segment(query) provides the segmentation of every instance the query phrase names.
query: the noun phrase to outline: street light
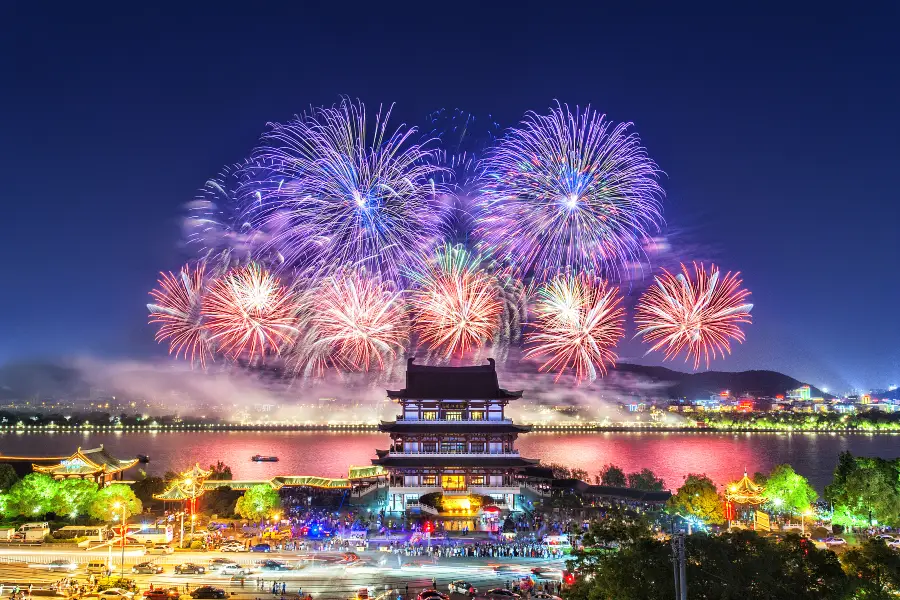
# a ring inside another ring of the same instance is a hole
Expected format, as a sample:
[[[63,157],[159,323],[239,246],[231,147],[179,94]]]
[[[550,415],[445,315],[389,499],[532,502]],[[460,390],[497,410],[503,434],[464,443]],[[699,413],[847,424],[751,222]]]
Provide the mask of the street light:
[[[121,563],[120,567],[121,569],[120,578],[124,579],[124,561],[125,555],[126,529],[126,522],[125,503],[117,501],[113,504],[113,508],[117,510],[121,509],[121,520],[122,538],[121,542],[122,546],[121,553]]]
[[[801,527],[802,535],[805,536],[805,517],[809,517],[813,515],[812,511],[808,509],[807,510],[801,513]]]

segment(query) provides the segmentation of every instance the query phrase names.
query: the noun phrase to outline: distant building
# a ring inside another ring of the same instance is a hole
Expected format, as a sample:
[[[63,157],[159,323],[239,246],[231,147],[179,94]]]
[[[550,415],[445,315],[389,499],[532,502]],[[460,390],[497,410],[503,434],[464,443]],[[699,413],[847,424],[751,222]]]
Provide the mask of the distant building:
[[[796,389],[788,391],[787,396],[788,398],[801,401],[809,401],[811,398],[811,391],[809,385],[804,385]]]

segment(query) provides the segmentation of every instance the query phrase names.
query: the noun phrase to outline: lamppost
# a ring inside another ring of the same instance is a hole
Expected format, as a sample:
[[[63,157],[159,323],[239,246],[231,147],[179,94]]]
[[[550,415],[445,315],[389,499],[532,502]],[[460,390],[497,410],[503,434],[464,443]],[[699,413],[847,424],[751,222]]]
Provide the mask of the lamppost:
[[[122,547],[121,554],[121,562],[120,566],[121,572],[120,577],[124,580],[124,569],[125,547],[127,529],[126,528],[126,522],[125,503],[117,501],[112,505],[115,510],[121,509],[121,524],[122,536],[121,543]]]
[[[805,517],[809,517],[813,515],[812,511],[808,509],[807,510],[801,513],[801,527],[802,535],[805,536]]]

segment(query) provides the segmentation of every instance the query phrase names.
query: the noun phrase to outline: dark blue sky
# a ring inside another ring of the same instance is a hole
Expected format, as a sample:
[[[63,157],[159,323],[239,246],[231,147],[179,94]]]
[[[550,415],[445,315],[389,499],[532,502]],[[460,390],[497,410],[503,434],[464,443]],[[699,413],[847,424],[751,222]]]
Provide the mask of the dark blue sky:
[[[562,3],[483,3],[497,8],[419,3],[394,10],[385,3],[290,3],[293,9],[272,9],[273,4],[241,3],[242,12],[196,3],[63,3],[5,2],[0,9],[0,181],[5,225],[0,241],[5,273],[0,284],[0,360],[79,354],[142,358],[165,354],[153,341],[144,305],[159,270],[176,268],[183,258],[178,248],[180,209],[207,177],[246,155],[269,120],[283,120],[313,104],[331,104],[343,93],[373,104],[396,101],[395,117],[412,123],[441,106],[493,114],[502,125],[513,125],[527,109],[545,110],[553,99],[599,108],[615,120],[633,120],[647,147],[666,174],[666,217],[725,268],[742,270],[756,306],[747,341],[715,369],[772,368],[827,387],[883,386],[900,381],[900,298],[897,177],[900,172],[900,42],[896,4],[860,5],[849,15],[825,14],[814,8],[776,16],[642,11],[626,14]],[[626,344],[623,358],[639,358],[639,346]]]

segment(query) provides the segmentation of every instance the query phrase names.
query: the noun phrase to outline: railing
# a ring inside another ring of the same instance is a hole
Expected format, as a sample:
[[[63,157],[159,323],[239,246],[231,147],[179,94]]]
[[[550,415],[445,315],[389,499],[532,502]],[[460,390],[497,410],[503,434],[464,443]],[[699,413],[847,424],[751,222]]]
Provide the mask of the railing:
[[[413,423],[420,424],[441,424],[445,425],[450,424],[482,424],[486,425],[499,424],[513,424],[512,419],[507,419],[507,418],[496,420],[481,419],[477,420],[458,419],[452,420],[427,420],[416,417],[406,418],[400,415],[395,418],[397,422]]]
[[[492,456],[519,456],[518,450],[504,451],[465,452],[452,452],[430,451],[418,450],[414,451],[410,450],[396,451],[398,450],[389,450],[388,456],[414,456],[418,455],[431,456],[454,456],[469,457]]]

